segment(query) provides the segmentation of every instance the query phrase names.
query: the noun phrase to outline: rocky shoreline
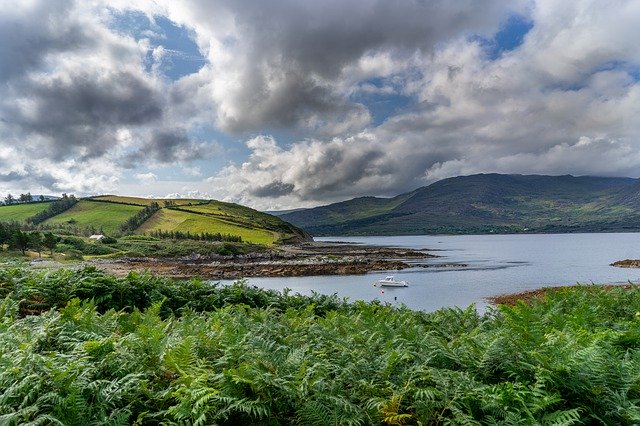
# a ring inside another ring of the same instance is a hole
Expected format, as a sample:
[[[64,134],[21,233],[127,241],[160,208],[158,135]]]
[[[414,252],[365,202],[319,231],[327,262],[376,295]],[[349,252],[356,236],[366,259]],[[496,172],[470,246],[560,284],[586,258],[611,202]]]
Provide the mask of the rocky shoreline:
[[[625,268],[640,268],[640,260],[628,259],[623,260],[617,261],[609,265],[613,266]]]
[[[573,285],[571,286],[567,286],[545,287],[533,290],[532,290],[509,294],[504,294],[495,296],[487,297],[486,300],[493,305],[504,305],[513,306],[521,301],[527,303],[536,300],[542,300],[547,294],[564,290],[577,286]],[[629,289],[638,287],[638,284],[629,283],[627,284],[607,284],[599,285],[591,284],[595,287],[608,289],[619,288]]]
[[[112,274],[121,276],[133,271],[139,272],[148,270],[156,274],[175,278],[234,279],[249,277],[282,277],[336,275],[355,275],[375,271],[388,271],[419,267],[462,267],[467,265],[457,264],[443,264],[433,265],[420,262],[425,260],[438,257],[423,250],[419,250],[346,244],[314,242],[282,247],[266,253],[257,253],[235,256],[213,256],[207,257],[197,256],[185,259],[134,258],[95,260],[91,263]]]

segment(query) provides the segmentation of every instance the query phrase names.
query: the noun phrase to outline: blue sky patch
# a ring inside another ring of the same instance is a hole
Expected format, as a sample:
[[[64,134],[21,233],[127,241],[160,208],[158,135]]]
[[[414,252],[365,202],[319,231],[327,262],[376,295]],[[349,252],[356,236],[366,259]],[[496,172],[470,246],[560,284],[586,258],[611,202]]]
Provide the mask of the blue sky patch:
[[[501,26],[499,31],[490,39],[476,35],[472,36],[471,39],[480,43],[485,50],[489,59],[494,60],[499,58],[502,54],[516,49],[524,42],[524,38],[529,31],[533,28],[533,21],[521,15],[511,15]]]
[[[113,13],[114,20],[111,26],[117,31],[131,36],[138,40],[145,38],[149,39],[151,50],[161,45],[165,50],[165,54],[159,66],[159,71],[172,81],[177,80],[182,77],[196,72],[207,62],[206,58],[202,56],[190,32],[184,27],[175,25],[171,20],[157,15],[152,23],[145,14],[137,12],[127,12],[125,13]],[[146,58],[147,71],[151,71],[155,63],[150,49]]]
[[[401,94],[398,89],[389,84],[387,79],[379,78],[372,78],[361,83],[361,87],[369,85],[373,90],[372,92],[360,91],[351,96],[351,100],[365,105],[368,109],[372,117],[372,124],[376,126],[380,125],[388,118],[395,115],[401,111],[406,109],[412,101],[412,97]],[[390,87],[394,90],[386,92],[382,89]],[[380,91],[375,90],[380,89]]]

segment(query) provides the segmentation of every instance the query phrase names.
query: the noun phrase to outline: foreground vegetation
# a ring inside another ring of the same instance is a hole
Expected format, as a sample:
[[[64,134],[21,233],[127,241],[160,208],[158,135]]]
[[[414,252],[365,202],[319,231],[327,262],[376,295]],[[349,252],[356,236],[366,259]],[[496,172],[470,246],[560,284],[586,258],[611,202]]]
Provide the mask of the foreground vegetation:
[[[256,289],[241,283],[224,287],[196,281],[180,282],[136,273],[119,280],[95,270],[37,272],[16,269],[0,271],[0,386],[0,423],[5,424],[255,424],[609,424],[614,425],[637,424],[640,420],[640,289],[606,289],[591,286],[556,291],[529,305],[502,306],[482,316],[473,309],[444,309],[431,314],[361,301],[351,304],[335,297],[316,295],[309,297]]]

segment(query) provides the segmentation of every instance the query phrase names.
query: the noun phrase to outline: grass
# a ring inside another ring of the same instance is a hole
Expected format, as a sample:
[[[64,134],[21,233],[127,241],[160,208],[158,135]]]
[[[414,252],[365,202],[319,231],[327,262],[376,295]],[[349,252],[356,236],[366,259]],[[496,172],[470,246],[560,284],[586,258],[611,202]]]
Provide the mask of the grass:
[[[22,222],[40,212],[45,210],[49,206],[50,202],[38,202],[32,203],[6,205],[0,206],[0,221],[5,222],[13,221]]]
[[[206,200],[198,199],[149,199],[145,198],[124,196],[108,195],[102,195],[104,196],[93,197],[93,199],[99,200],[110,201],[116,203],[134,204],[136,205],[145,206],[149,205],[154,202],[160,203],[161,208],[164,204],[164,201],[168,200],[173,202],[177,205],[199,204],[200,203],[206,202]]]
[[[80,227],[91,227],[109,234],[117,232],[122,224],[129,218],[141,210],[143,207],[121,204],[117,204],[89,201],[91,200],[81,200],[75,206],[59,215],[49,219],[44,222],[45,225],[50,225],[74,223]]]
[[[229,234],[239,236],[246,242],[261,244],[272,244],[277,241],[278,236],[275,232],[238,225],[220,218],[176,210],[166,209],[161,209],[150,218],[142,227],[138,228],[137,233],[143,233],[157,230],[170,231],[179,231],[195,233],[201,233],[205,232],[214,233]]]
[[[250,208],[235,204],[216,201],[211,201],[206,204],[187,206],[182,207],[182,209],[221,217],[235,221],[242,221],[253,224],[258,224],[266,228],[270,228],[274,229],[282,224],[282,220],[274,216],[260,212]]]

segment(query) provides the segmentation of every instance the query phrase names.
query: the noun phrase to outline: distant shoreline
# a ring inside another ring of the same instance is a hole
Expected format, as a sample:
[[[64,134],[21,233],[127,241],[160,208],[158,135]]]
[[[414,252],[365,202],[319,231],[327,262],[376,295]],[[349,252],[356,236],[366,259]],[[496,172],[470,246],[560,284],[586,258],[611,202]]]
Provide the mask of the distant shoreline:
[[[282,247],[276,251],[265,253],[254,253],[223,258],[219,257],[214,258],[200,257],[185,259],[153,258],[127,258],[90,261],[95,266],[117,276],[123,276],[132,271],[150,271],[155,274],[176,278],[235,279],[254,277],[282,277],[365,274],[372,271],[393,271],[419,267],[425,268],[432,267],[467,266],[462,264],[448,265],[432,265],[420,263],[416,264],[416,260],[423,259],[438,258],[426,250],[358,245],[353,244],[314,242]]]

